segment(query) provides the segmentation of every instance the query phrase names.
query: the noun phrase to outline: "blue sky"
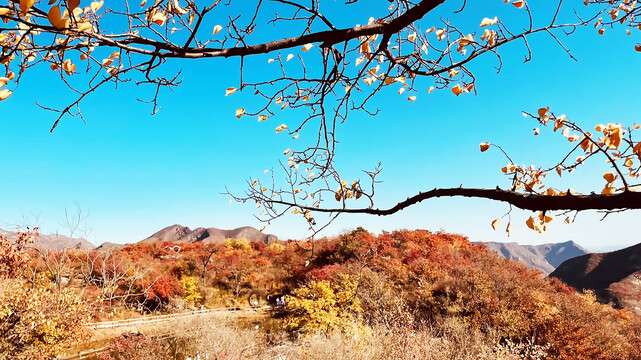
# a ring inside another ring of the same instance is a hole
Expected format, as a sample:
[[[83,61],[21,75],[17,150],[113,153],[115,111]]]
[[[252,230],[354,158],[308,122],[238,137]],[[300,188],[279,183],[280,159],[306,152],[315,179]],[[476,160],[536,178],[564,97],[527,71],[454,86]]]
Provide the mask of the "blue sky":
[[[2,159],[0,222],[6,229],[26,218],[38,218],[44,232],[64,231],[60,223],[65,209],[77,206],[92,212],[85,225],[92,230],[88,239],[97,244],[107,241],[120,243],[137,241],[166,226],[177,223],[192,227],[233,228],[248,225],[259,227],[253,204],[230,204],[222,193],[227,185],[232,191],[243,192],[245,180],[277,165],[283,150],[295,144],[285,135],[273,131],[278,124],[298,121],[301,113],[283,112],[263,123],[249,117],[235,118],[236,108],[257,106],[250,93],[238,93],[225,98],[225,88],[238,84],[238,59],[169,62],[168,70],[182,68],[182,86],[160,94],[161,111],[150,117],[151,107],[136,101],[136,97],[148,98],[152,91],[129,85],[101,90],[81,105],[87,124],[75,118],[65,118],[53,134],[48,133],[55,116],[36,107],[34,100],[47,105],[61,105],[72,98],[47,67],[27,72],[12,97],[0,104],[0,139]],[[546,128],[539,137],[532,136],[533,121],[522,118],[521,110],[533,111],[545,105],[586,127],[608,122],[641,123],[634,97],[641,75],[631,70],[641,58],[632,48],[641,38],[638,31],[627,37],[623,28],[609,30],[601,37],[590,27],[562,40],[579,60],[575,62],[550,38],[540,34],[530,39],[534,60],[523,65],[525,49],[521,42],[502,48],[504,67],[499,75],[492,67],[497,64],[493,57],[482,58],[471,66],[477,78],[478,95],[466,94],[456,97],[448,90],[427,94],[427,83],[418,93],[414,104],[391,92],[376,99],[380,112],[375,118],[356,113],[340,128],[338,168],[356,177],[360,169],[371,169],[380,161],[383,166],[377,199],[378,205],[385,208],[421,190],[453,186],[482,187],[509,186],[499,170],[506,162],[497,151],[478,152],[478,143],[488,141],[502,145],[519,164],[551,165],[571,145]],[[538,234],[524,227],[529,213],[516,210],[512,212],[513,234],[508,239],[502,231],[492,231],[489,222],[507,212],[509,206],[485,200],[461,199],[433,199],[390,217],[341,216],[324,234],[333,235],[360,225],[372,231],[421,228],[465,234],[475,241],[514,241],[533,244],[574,240],[593,251],[622,247],[641,241],[630,234],[639,211],[612,215],[600,222],[601,215],[589,212],[580,213],[575,223],[566,226],[556,219],[545,234]],[[518,23],[524,12],[497,1],[490,5],[470,4],[464,13],[451,19],[475,31],[482,18],[496,16]],[[601,189],[604,166],[599,161],[553,183],[585,192]],[[282,238],[304,238],[308,232],[300,219],[283,218],[265,230]],[[362,5],[349,12],[331,9],[328,16],[343,26],[366,23],[371,13]],[[245,78],[258,77],[269,71],[267,60],[276,53],[248,59]],[[449,15],[460,3],[449,2],[419,23],[423,28]],[[551,8],[531,2],[536,14],[545,19]],[[269,28],[256,39],[271,34]],[[375,6],[388,6],[379,0]]]

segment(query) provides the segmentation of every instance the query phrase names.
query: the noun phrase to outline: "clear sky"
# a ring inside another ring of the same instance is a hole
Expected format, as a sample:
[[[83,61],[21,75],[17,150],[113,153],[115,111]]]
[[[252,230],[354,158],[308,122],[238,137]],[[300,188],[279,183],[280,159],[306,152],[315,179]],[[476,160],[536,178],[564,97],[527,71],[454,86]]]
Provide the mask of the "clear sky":
[[[284,149],[293,145],[286,135],[273,133],[276,125],[295,121],[300,114],[284,112],[260,124],[252,117],[235,118],[235,109],[255,105],[249,92],[225,97],[225,89],[238,83],[238,58],[168,63],[170,69],[182,68],[182,86],[160,94],[161,110],[152,117],[150,106],[138,102],[135,97],[150,98],[152,90],[128,85],[103,89],[82,104],[86,125],[76,118],[65,118],[52,135],[49,131],[55,114],[39,109],[34,102],[60,107],[72,98],[47,67],[27,72],[11,98],[0,103],[0,163],[4,171],[0,179],[0,226],[10,229],[15,224],[38,217],[43,232],[64,231],[60,223],[65,210],[78,206],[91,213],[85,225],[92,230],[88,239],[97,245],[106,241],[121,243],[137,241],[172,223],[193,227],[232,228],[249,225],[259,228],[253,204],[228,204],[223,192],[226,186],[239,193],[244,190],[245,180],[277,165]],[[383,162],[382,182],[377,189],[377,205],[385,208],[419,191],[451,186],[482,187],[509,186],[499,170],[506,162],[497,151],[479,152],[478,143],[486,141],[502,145],[519,164],[553,165],[571,144],[545,128],[539,137],[532,136],[533,121],[521,117],[521,110],[533,111],[545,105],[588,128],[606,122],[641,123],[637,96],[641,75],[637,70],[641,55],[632,49],[641,39],[640,31],[626,37],[624,28],[610,30],[600,37],[591,26],[562,39],[579,62],[572,61],[551,38],[541,34],[530,38],[533,60],[524,64],[525,48],[521,42],[501,48],[504,66],[499,74],[492,68],[498,64],[492,56],[480,59],[471,66],[477,78],[478,95],[466,94],[456,97],[448,89],[427,94],[428,84],[420,91],[414,104],[390,91],[376,100],[380,112],[375,118],[355,113],[339,130],[338,168],[354,174]],[[512,237],[491,229],[490,222],[508,211],[508,205],[484,200],[462,199],[433,199],[390,217],[342,216],[324,232],[329,236],[360,226],[375,232],[405,228],[439,230],[468,235],[472,241],[514,241],[528,245],[573,240],[593,251],[618,248],[640,242],[636,233],[639,211],[611,215],[603,222],[595,212],[579,213],[575,223],[566,226],[557,218],[543,235],[533,232],[524,225],[530,213],[514,210]],[[522,21],[522,11],[498,1],[469,4],[464,13],[452,19],[476,31],[482,18],[495,16],[512,21]],[[604,165],[597,161],[552,184],[585,192],[602,189]],[[302,220],[289,217],[275,222],[265,230],[282,238],[304,238],[308,234]],[[330,9],[329,16],[343,27],[366,23],[371,13],[362,4],[348,12]],[[248,59],[246,78],[271,71],[266,61],[277,53]],[[441,18],[450,17],[461,2],[448,2],[419,23],[424,28]],[[554,9],[532,2],[537,18],[548,22]],[[384,0],[369,3],[386,6]]]

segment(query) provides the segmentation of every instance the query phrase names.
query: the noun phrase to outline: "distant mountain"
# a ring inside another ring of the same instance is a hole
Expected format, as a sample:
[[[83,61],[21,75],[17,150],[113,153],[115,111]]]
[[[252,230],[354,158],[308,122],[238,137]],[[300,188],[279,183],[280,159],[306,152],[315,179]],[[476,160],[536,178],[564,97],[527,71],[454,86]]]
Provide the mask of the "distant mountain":
[[[81,238],[69,238],[69,237],[57,234],[50,234],[48,235],[40,234],[36,239],[33,246],[38,248],[59,251],[70,249],[90,250],[96,248],[95,246],[86,240]],[[13,232],[0,229],[0,236],[5,236],[10,240],[14,240],[18,237],[18,232]]]
[[[556,277],[568,285],[580,290],[588,289],[593,290],[600,301],[613,303],[617,306],[634,310],[641,311],[641,243],[633,246],[612,252],[588,254],[565,261],[555,271],[551,273],[549,277]]]
[[[267,243],[279,240],[275,235],[265,234],[252,227],[243,227],[231,230],[223,230],[215,228],[204,228],[200,227],[192,230],[190,228],[179,225],[172,225],[161,230],[155,233],[146,239],[141,240],[147,242],[163,241],[174,242],[191,242],[202,241],[208,243],[221,243],[228,238],[244,238],[252,242],[260,242]]]
[[[538,245],[523,245],[513,242],[508,243],[492,242],[482,242],[488,249],[496,252],[506,258],[524,262],[529,267],[544,272],[546,275],[554,271],[557,266],[569,259],[589,253],[588,251],[573,241],[568,241],[563,243],[557,243]]]

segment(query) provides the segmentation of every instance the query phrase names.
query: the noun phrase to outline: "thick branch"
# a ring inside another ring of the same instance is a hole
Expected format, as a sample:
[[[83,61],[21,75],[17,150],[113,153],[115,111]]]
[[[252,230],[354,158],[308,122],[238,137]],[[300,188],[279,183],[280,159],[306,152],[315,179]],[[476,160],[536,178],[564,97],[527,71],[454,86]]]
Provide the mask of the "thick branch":
[[[481,198],[505,202],[522,209],[535,211],[568,210],[576,211],[589,210],[641,209],[641,192],[632,192],[628,191],[609,195],[594,194],[588,195],[577,195],[555,196],[519,193],[507,190],[498,189],[450,188],[436,189],[426,192],[422,192],[403,201],[388,209],[381,209],[363,208],[359,209],[325,208],[313,208],[277,201],[271,202],[298,207],[304,210],[329,213],[359,213],[383,216],[393,214],[410,206],[431,198],[448,197],[460,197]]]

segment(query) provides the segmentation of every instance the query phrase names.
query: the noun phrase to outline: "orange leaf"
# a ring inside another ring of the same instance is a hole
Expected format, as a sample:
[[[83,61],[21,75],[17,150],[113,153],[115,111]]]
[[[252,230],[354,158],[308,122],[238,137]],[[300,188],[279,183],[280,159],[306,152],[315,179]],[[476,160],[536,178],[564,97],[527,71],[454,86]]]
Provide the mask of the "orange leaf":
[[[611,172],[607,172],[603,174],[603,178],[607,181],[608,184],[612,183],[616,180],[618,176]]]
[[[237,91],[237,88],[233,87],[229,87],[231,88],[227,88],[226,91],[225,96],[227,96],[231,94],[232,94]]]
[[[236,117],[239,118],[245,113],[245,109],[243,108],[238,108],[236,111]]]
[[[516,8],[521,9],[525,6],[526,2],[521,0],[517,1],[516,1],[512,3]]]
[[[24,16],[25,15],[26,15],[31,8],[35,3],[37,1],[33,0],[20,0],[19,5],[20,8]]]
[[[487,151],[489,148],[491,144],[492,143],[486,142],[482,143],[480,143],[480,151],[483,152]]]
[[[492,221],[491,225],[494,230],[496,230],[501,221],[501,218],[498,218],[493,221]]]

